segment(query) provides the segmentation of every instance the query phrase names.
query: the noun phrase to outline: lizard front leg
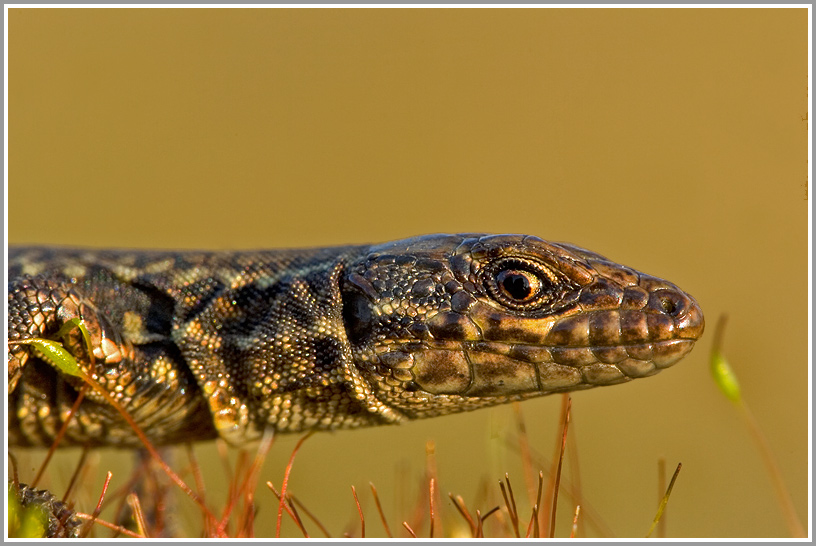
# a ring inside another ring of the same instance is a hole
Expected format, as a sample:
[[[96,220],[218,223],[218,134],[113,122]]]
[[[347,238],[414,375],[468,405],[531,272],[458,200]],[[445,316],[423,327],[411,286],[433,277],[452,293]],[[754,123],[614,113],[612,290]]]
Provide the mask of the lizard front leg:
[[[9,283],[9,349],[8,364],[10,401],[9,428],[13,443],[24,445],[49,445],[65,422],[84,382],[81,378],[63,373],[43,358],[31,346],[17,343],[31,338],[50,338],[72,319],[79,318],[90,333],[90,345],[86,347],[80,331],[74,327],[63,336],[63,345],[86,372],[107,390],[155,443],[159,444],[210,438],[215,435],[211,416],[183,359],[172,343],[155,340],[140,344],[131,342],[123,333],[123,325],[112,324],[77,287],[69,283],[40,277],[23,276]],[[99,393],[88,390],[78,410],[68,423],[65,442],[70,445],[138,445],[138,440],[123,417]]]
[[[124,343],[113,328],[104,321],[90,303],[82,298],[69,284],[38,277],[23,276],[10,282],[8,289],[8,334],[9,338],[8,367],[8,380],[9,392],[15,391],[29,357],[37,350],[19,342],[39,338],[48,339],[55,335],[72,319],[78,319],[83,322],[91,337],[91,347],[86,347],[78,328],[65,331],[62,342],[78,362],[87,364],[96,359],[113,363],[121,360],[125,351],[132,352],[132,348]],[[82,380],[78,378],[70,380],[75,386],[81,386]]]

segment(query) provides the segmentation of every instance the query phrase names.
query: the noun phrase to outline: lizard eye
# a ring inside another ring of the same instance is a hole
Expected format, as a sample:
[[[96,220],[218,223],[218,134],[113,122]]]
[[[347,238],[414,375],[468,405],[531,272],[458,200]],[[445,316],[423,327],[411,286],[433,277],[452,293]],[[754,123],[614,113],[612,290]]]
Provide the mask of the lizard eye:
[[[499,302],[511,308],[518,309],[534,309],[551,302],[558,278],[544,266],[536,262],[515,258],[505,258],[487,266],[484,281],[489,294]]]
[[[526,302],[533,298],[539,290],[541,283],[539,279],[530,272],[522,270],[507,269],[499,272],[496,278],[497,285],[501,293],[505,296],[513,300],[521,303]]]

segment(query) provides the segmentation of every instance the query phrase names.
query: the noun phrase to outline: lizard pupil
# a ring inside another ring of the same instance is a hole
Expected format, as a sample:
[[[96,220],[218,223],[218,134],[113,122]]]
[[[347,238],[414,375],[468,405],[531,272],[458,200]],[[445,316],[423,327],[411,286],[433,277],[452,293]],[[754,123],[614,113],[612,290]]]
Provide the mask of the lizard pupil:
[[[506,295],[515,300],[523,301],[529,298],[532,294],[532,286],[528,277],[529,273],[526,274],[518,271],[502,271],[499,275],[497,280],[499,285],[506,294]]]

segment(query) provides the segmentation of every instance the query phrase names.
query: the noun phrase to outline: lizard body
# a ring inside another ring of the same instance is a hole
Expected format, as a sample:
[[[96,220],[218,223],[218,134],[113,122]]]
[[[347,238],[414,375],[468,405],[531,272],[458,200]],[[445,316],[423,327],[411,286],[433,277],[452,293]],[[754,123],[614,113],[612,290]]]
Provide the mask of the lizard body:
[[[52,336],[71,318],[82,318],[90,333],[95,368],[78,333],[70,334],[64,345],[96,380],[108,388],[155,444],[163,445],[222,437],[235,445],[255,440],[269,427],[281,432],[370,426],[448,414],[553,393],[620,383],[655,374],[686,356],[704,330],[703,314],[694,299],[669,282],[644,274],[577,247],[520,235],[429,235],[377,245],[239,252],[161,252],[44,248],[9,249],[9,444],[49,446],[76,398],[82,379],[64,375],[17,340]],[[139,446],[139,442],[123,419],[101,397],[89,391],[69,425],[63,445]]]

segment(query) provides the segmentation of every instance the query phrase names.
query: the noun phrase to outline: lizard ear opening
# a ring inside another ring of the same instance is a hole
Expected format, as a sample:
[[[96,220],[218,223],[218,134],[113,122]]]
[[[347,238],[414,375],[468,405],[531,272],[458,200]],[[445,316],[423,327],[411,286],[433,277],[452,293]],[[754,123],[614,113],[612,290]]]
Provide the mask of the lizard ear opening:
[[[361,345],[371,336],[374,317],[375,316],[370,302],[367,297],[358,291],[352,286],[347,285],[342,287],[342,314],[347,336],[350,342],[355,345]]]

